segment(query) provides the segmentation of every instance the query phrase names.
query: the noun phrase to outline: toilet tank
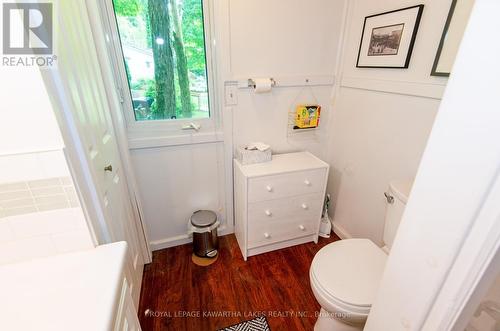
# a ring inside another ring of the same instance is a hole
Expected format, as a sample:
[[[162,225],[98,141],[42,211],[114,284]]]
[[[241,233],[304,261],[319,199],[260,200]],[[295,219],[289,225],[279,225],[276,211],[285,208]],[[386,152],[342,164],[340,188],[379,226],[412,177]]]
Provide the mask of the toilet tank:
[[[399,181],[392,181],[389,185],[388,191],[385,192],[386,198],[386,205],[385,224],[383,237],[383,241],[385,245],[384,249],[387,253],[391,249],[408,199],[413,182],[413,180],[401,180]]]

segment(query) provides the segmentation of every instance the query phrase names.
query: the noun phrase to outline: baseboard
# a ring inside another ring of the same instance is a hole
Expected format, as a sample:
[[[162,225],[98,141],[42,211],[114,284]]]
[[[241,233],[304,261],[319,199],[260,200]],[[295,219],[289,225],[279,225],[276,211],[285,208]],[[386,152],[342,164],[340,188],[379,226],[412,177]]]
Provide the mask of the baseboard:
[[[331,221],[333,226],[333,231],[339,238],[344,239],[351,239],[352,237],[353,236],[342,227],[335,222],[333,221]]]
[[[152,250],[155,251],[163,249],[182,245],[187,244],[192,242],[192,238],[186,234],[172,237],[149,242]],[[341,239],[348,239],[352,238],[352,235],[342,227],[335,222],[331,220],[333,228],[333,232]],[[234,233],[234,227],[229,227],[223,226],[219,228],[218,235],[222,236]]]
[[[150,242],[150,244],[152,251],[155,251],[163,249],[182,245],[187,244],[192,242],[192,238],[186,234],[177,236],[171,237]],[[223,236],[229,234],[234,233],[234,228],[232,227],[223,226],[219,228],[218,233],[219,236]]]

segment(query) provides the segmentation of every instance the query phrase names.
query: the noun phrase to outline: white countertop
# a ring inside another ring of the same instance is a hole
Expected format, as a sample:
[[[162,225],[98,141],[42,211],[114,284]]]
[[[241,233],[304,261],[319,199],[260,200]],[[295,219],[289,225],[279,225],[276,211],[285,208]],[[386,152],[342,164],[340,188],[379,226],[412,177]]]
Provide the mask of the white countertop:
[[[239,167],[245,176],[250,177],[255,177],[275,174],[323,168],[328,168],[329,165],[312,154],[308,152],[295,152],[297,153],[278,154],[272,155],[272,160],[273,161],[253,164],[243,165],[237,160],[235,160],[235,164]]]
[[[119,242],[79,252],[38,259],[28,262],[0,266],[0,330],[15,331],[19,330],[48,331],[92,331],[109,330],[113,327],[117,298],[121,295],[122,277],[127,247],[125,242]]]

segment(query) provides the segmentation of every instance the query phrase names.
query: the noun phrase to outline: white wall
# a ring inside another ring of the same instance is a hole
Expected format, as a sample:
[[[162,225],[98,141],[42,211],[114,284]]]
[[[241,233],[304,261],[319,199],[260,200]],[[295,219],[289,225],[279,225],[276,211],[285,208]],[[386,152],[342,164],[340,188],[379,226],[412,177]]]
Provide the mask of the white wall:
[[[308,1],[296,0],[255,0],[251,1],[239,0],[232,0],[229,5],[231,46],[231,72],[234,77],[247,78],[257,76],[263,76],[324,75],[333,74],[337,50],[337,43],[340,33],[340,27],[343,11],[343,1],[312,0]]]
[[[57,150],[43,151],[34,151],[29,153],[0,155],[0,169],[3,169],[0,173],[0,183],[5,183],[37,180],[46,178],[65,177],[70,176],[69,170],[67,166],[65,157],[62,149],[55,149]]]
[[[13,262],[75,250],[93,247],[93,242],[77,197],[63,151],[64,146],[59,128],[38,68],[9,68],[0,66],[0,99],[2,104],[0,110],[0,264]]]
[[[41,78],[40,72],[33,68],[20,68],[0,67],[0,100],[2,100],[0,130],[0,183],[34,180],[52,177],[64,177],[69,175],[62,150],[64,146],[58,126],[51,108],[50,102]]]
[[[292,77],[305,77],[317,75],[334,76],[344,9],[344,0],[331,1],[325,0],[304,1],[277,0],[271,1],[261,0],[253,1],[237,0],[230,2],[230,67],[231,77],[226,80],[260,77],[273,77],[278,79]],[[322,158],[326,139],[327,129],[326,124],[331,111],[331,103],[332,85],[321,87],[287,87],[277,88],[268,94],[255,94],[251,89],[240,89],[238,95],[238,104],[232,108],[233,118],[234,146],[237,147],[253,141],[263,141],[271,145],[274,152],[279,153],[307,149]],[[313,137],[305,139],[287,135],[288,112],[293,111],[298,104],[319,102],[322,107],[320,131]]]
[[[256,94],[251,90],[240,90],[238,94],[238,105],[232,108],[233,116],[234,148],[244,146],[250,142],[261,141],[271,145],[273,153],[283,153],[301,150],[307,150],[321,158],[325,156],[328,128],[326,124],[331,111],[331,102],[332,86],[322,86],[309,88],[297,87],[286,87],[273,89],[272,93],[264,94]],[[316,133],[308,133],[302,138],[300,134],[291,133],[288,126],[289,111],[294,110],[297,105],[317,102],[322,106],[320,126]]]
[[[174,244],[186,241],[188,220],[194,211],[201,209],[208,209],[217,212],[221,217],[225,217],[224,186],[224,164],[218,163],[223,159],[221,143],[210,143],[168,147],[132,150],[131,157],[136,174],[143,205],[143,210],[149,233],[148,237],[153,250]]]
[[[224,100],[220,100],[220,107],[217,111],[223,123],[223,142],[216,142],[168,147],[132,149],[131,154],[144,207],[145,217],[153,250],[190,241],[186,237],[188,219],[193,212],[201,208],[209,208],[224,215],[227,202],[232,203],[230,180],[232,148],[254,141],[263,141],[271,145],[274,152],[282,152],[307,149],[322,157],[328,127],[324,126],[316,137],[305,139],[289,139],[287,133],[288,111],[298,103],[317,100],[323,107],[322,123],[326,123],[330,112],[332,86],[312,87],[314,98],[309,88],[295,87],[276,88],[269,94],[255,95],[250,89],[239,89],[237,93],[238,105],[224,107]],[[216,54],[218,80],[217,87],[223,92],[225,84],[234,84],[236,80],[257,77],[293,78],[314,75],[334,75],[344,4],[344,0],[315,0],[309,1],[291,0],[233,0],[229,1],[216,1],[214,21],[217,38]]]
[[[60,132],[51,107],[50,102],[38,70],[31,68],[13,68],[0,66],[0,101],[2,99],[0,129],[0,155],[17,154],[62,149],[63,144]]]
[[[451,2],[452,1],[419,1],[425,5],[410,64],[408,69],[381,69],[355,68],[364,18],[366,16],[415,5],[414,1],[389,0],[383,1],[355,0],[349,2],[350,6],[343,51],[340,85],[335,97],[333,117],[330,122],[330,135],[327,160],[332,166],[328,189],[333,198],[333,208],[332,212],[336,231],[342,235],[369,238],[381,245],[384,224],[385,202],[383,194],[391,180],[415,176],[419,163],[437,112],[447,79],[430,76],[432,65]]]

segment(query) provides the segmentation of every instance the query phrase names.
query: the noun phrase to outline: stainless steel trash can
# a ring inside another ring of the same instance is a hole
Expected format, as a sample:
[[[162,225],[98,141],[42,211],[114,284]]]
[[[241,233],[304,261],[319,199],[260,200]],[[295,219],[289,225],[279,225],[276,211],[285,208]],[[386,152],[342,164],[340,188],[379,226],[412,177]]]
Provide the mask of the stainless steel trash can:
[[[193,235],[193,248],[196,256],[214,258],[218,253],[218,236],[217,231],[219,224],[216,213],[209,210],[200,210],[195,212],[194,212],[190,219],[191,231]]]

